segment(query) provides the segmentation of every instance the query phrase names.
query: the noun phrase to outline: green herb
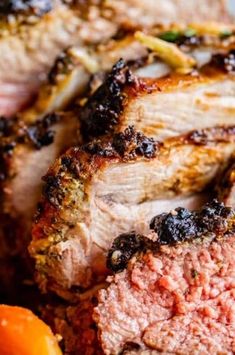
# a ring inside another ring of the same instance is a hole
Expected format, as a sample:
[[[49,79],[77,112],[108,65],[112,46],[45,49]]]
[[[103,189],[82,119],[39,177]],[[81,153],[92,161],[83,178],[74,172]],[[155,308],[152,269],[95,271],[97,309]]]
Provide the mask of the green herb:
[[[196,31],[193,29],[188,28],[188,29],[185,30],[184,35],[184,36],[189,38],[196,35]]]
[[[173,31],[168,31],[161,33],[158,37],[163,40],[174,43],[185,37],[188,38],[189,38],[196,35],[196,31],[193,29],[189,29],[191,28],[187,29],[183,32],[181,31],[171,30]]]
[[[232,34],[233,36],[233,32],[232,31],[227,29],[228,30],[225,30],[220,33],[220,37],[221,39],[225,39],[231,36]]]
[[[158,36],[161,39],[168,42],[175,42],[181,37],[181,33],[178,31],[167,31],[165,32],[164,32]]]

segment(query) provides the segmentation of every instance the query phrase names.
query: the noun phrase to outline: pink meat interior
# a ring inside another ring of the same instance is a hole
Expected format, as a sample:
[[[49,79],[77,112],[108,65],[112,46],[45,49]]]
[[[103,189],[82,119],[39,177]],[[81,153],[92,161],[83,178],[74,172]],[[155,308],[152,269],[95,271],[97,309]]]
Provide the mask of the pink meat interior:
[[[158,352],[180,354],[233,354],[235,350],[235,245],[233,236],[215,241],[200,241],[192,243],[179,245],[174,247],[164,246],[159,254],[154,256],[150,253],[131,263],[127,269],[111,278],[111,284],[107,289],[100,292],[98,306],[95,310],[94,316],[98,324],[102,345],[106,354],[117,354],[122,350],[126,343],[133,342],[139,344],[142,349],[151,348]]]

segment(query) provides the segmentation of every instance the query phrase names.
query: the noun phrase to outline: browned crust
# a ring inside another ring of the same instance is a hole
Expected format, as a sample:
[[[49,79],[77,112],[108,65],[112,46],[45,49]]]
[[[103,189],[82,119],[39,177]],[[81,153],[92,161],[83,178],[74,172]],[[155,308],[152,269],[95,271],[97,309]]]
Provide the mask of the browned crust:
[[[28,125],[16,117],[12,119],[0,118],[0,183],[2,183],[9,175],[12,159],[14,152],[20,145],[24,145],[30,149],[40,149],[44,146],[47,146],[53,143],[54,137],[53,125],[58,122],[62,118],[58,115],[53,113],[53,114],[46,115],[43,119],[38,120],[33,123]]]
[[[157,79],[139,78],[133,74],[128,65],[122,60],[116,63],[105,81],[88,100],[86,104],[80,109],[80,118],[82,123],[81,127],[84,137],[90,139],[114,132],[119,131],[123,117],[125,116],[125,108],[137,97],[155,92],[170,92],[176,89],[180,90],[197,85],[205,83],[211,83],[225,77],[230,72],[235,71],[235,54],[233,50],[225,55],[217,55],[213,57],[211,63],[203,68],[199,71],[194,71],[188,75],[173,73],[162,78]]]
[[[79,182],[77,189],[81,188],[84,194],[89,184],[90,180],[97,172],[103,170],[107,165],[129,161],[137,161],[141,159],[154,159],[158,155],[165,154],[170,148],[188,144],[192,144],[204,146],[209,146],[216,143],[234,141],[235,137],[235,126],[229,127],[216,127],[212,129],[207,129],[199,131],[195,131],[183,136],[176,138],[172,138],[163,143],[154,140],[145,136],[131,128],[126,129],[124,133],[120,133],[102,140],[96,140],[79,148],[71,148],[65,154],[61,156],[49,170],[47,174],[44,178],[45,183],[43,196],[38,208],[38,211],[32,233],[34,241],[45,238],[54,231],[60,234],[59,228],[60,214],[65,205],[71,208],[79,201],[69,201],[68,197],[70,186],[73,190],[75,182]],[[32,254],[34,254],[34,242],[31,247]]]
[[[128,162],[134,162],[158,159],[158,155],[166,158],[171,150],[180,147],[187,145],[199,145],[203,147],[213,147],[220,143],[227,143],[235,141],[235,126],[230,127],[219,127],[190,133],[181,137],[169,139],[163,143],[155,141],[147,137],[131,128],[126,129],[123,133],[116,134],[101,140],[96,140],[79,148],[71,148],[55,162],[44,178],[45,183],[43,195],[38,207],[38,211],[36,215],[32,230],[32,241],[29,248],[31,256],[36,259],[36,265],[37,272],[36,277],[42,290],[54,290],[63,297],[70,299],[75,297],[85,288],[75,286],[68,290],[57,283],[55,279],[48,275],[47,264],[50,259],[61,257],[52,253],[48,260],[48,253],[51,248],[61,242],[67,241],[69,230],[75,228],[76,224],[84,218],[83,211],[89,210],[89,199],[92,184],[91,181],[95,175],[100,173],[110,165]]]
[[[134,161],[142,158],[147,159],[153,159],[158,153],[161,143],[145,136],[141,133],[135,131],[133,127],[129,127],[123,132],[102,140],[96,140],[79,148],[70,148],[64,155],[60,157],[50,169],[44,179],[45,182],[43,198],[39,206],[38,213],[36,216],[36,222],[33,229],[33,238],[38,239],[45,237],[45,233],[46,229],[53,225],[54,217],[59,213],[66,195],[66,187],[72,179],[79,180],[85,190],[85,184],[89,185],[89,181],[96,172],[104,168],[106,165],[123,161]]]

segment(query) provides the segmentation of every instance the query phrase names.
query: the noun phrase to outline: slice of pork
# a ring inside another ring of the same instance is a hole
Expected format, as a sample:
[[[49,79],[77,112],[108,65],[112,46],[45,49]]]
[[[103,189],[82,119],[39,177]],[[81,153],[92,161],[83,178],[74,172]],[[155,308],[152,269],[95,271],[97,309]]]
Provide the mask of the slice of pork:
[[[50,11],[40,12],[41,16],[29,13],[34,5],[36,11],[41,2],[28,7],[28,1],[25,7],[25,12],[16,6],[20,2],[16,2],[15,8],[9,7],[5,9],[0,8],[0,12],[3,16],[1,29],[0,48],[1,55],[0,62],[0,115],[9,115],[13,114],[25,105],[29,99],[37,90],[41,80],[45,80],[44,75],[52,65],[55,59],[63,49],[67,48],[71,45],[76,44],[82,47],[90,43],[94,44],[109,38],[117,31],[117,25],[101,16],[101,9],[97,6],[86,5],[86,19],[81,14],[84,10],[78,6],[71,8],[63,2],[57,1],[47,1],[51,6]],[[32,23],[32,16],[35,22]]]
[[[235,4],[231,1],[225,0],[193,0],[189,1],[183,0],[158,0],[157,2],[154,0],[150,0],[146,2],[139,0],[123,0],[119,1],[115,0],[109,0],[108,5],[113,8],[118,19],[121,24],[130,26],[131,25],[135,27],[141,26],[148,27],[153,26],[156,22],[167,23],[183,22],[186,23],[194,21],[198,22],[203,21],[210,21],[231,22],[233,23],[235,15]]]
[[[29,240],[28,232],[32,222],[32,217],[35,212],[38,195],[42,185],[41,178],[55,159],[67,148],[80,142],[79,123],[76,112],[72,107],[72,112],[62,110],[72,103],[74,98],[80,96],[86,89],[92,73],[96,73],[99,68],[103,70],[110,69],[125,47],[125,59],[134,60],[146,55],[146,49],[133,42],[122,43],[113,40],[108,46],[112,50],[112,54],[104,61],[105,56],[102,48],[97,49],[96,56],[92,57],[87,52],[75,47],[70,48],[59,55],[49,73],[47,82],[41,86],[38,97],[32,106],[21,112],[7,123],[6,119],[1,119],[1,135],[0,139],[1,152],[0,157],[2,165],[1,198],[1,212],[11,217],[11,223],[18,226],[14,230],[16,245],[19,245],[22,251],[25,246],[25,241]],[[8,221],[4,233],[6,241],[10,238],[8,234],[11,228]],[[24,197],[28,190],[31,197],[23,204]],[[15,254],[18,247],[14,248],[11,242],[11,254]],[[22,221],[22,226],[28,226],[25,228],[19,226],[17,221]],[[60,112],[58,116],[53,114],[55,110]]]
[[[228,22],[234,18],[233,6],[229,3],[225,4],[223,0],[213,1],[213,11],[208,11],[206,19],[204,15],[211,4],[211,0],[204,1],[198,5],[198,0],[193,0],[186,4],[182,1],[177,1],[177,3],[161,1],[157,3],[153,1],[147,6],[139,1],[123,2],[118,0],[103,2],[94,0],[85,3],[77,1],[44,0],[40,1],[29,1],[25,2],[19,1],[4,1],[0,6],[1,33],[0,40],[0,115],[12,115],[24,106],[37,91],[40,81],[45,79],[45,75],[54,61],[56,56],[64,49],[72,45],[77,44],[83,48],[96,43],[104,42],[116,34],[123,26],[127,29],[148,27],[157,24],[187,21],[218,20]],[[127,12],[126,6],[130,9]]]
[[[1,118],[0,123],[0,167],[1,171],[0,220],[0,266],[1,280],[0,287],[6,292],[11,294],[15,303],[19,303],[19,298],[14,298],[18,291],[22,293],[24,278],[32,278],[32,268],[27,251],[33,218],[41,191],[42,182],[41,178],[55,159],[65,150],[72,145],[79,142],[79,136],[78,132],[79,124],[75,113],[69,111],[57,114],[51,113],[56,109],[63,109],[77,95],[85,90],[90,74],[88,68],[80,63],[73,54],[71,48],[61,54],[57,59],[49,75],[49,81],[40,88],[39,96],[33,106],[11,119]],[[4,272],[7,267],[12,273]],[[13,284],[16,291],[12,291]]]
[[[232,52],[227,56],[219,55],[214,57],[211,65],[206,66],[199,71],[187,75],[171,74],[162,78],[151,77],[151,72],[154,73],[154,67],[146,66],[141,69],[141,78],[138,74],[138,69],[135,76],[122,59],[116,64],[106,80],[89,99],[85,106],[81,108],[80,116],[82,123],[83,134],[87,137],[96,137],[114,131],[121,131],[129,125],[135,125],[136,129],[142,131],[146,134],[162,139],[182,134],[194,129],[202,129],[220,125],[235,124],[234,118],[235,102],[234,96],[235,92],[234,67],[234,53]],[[224,66],[226,59],[231,59],[229,68]],[[225,69],[231,70],[230,75]]]
[[[57,115],[52,114],[54,110],[62,110],[77,97],[86,90],[91,74],[96,72],[100,67],[104,70],[109,69],[119,57],[119,52],[126,48],[125,55],[126,60],[133,60],[146,55],[146,49],[135,43],[125,43],[117,41],[113,41],[108,44],[110,51],[112,48],[112,55],[105,59],[104,48],[97,50],[96,55],[92,58],[88,52],[76,47],[72,47],[60,54],[56,60],[48,76],[47,82],[41,86],[38,97],[31,107],[19,113],[16,118],[11,120],[1,119],[1,136],[0,140],[1,152],[0,156],[1,162],[1,234],[0,238],[1,248],[0,257],[20,257],[24,252],[29,241],[32,218],[35,212],[40,190],[42,185],[41,178],[55,159],[67,148],[81,141],[78,133],[79,123],[75,112],[64,111]]]
[[[39,210],[33,229],[33,240],[30,247],[30,253],[36,259],[37,277],[42,289],[53,289],[60,294],[67,290],[76,296],[76,289],[89,287],[93,283],[103,278],[106,271],[105,262],[105,255],[113,240],[118,234],[134,228],[141,232],[148,230],[148,222],[150,217],[164,210],[173,208],[177,205],[185,205],[200,204],[199,200],[191,196],[200,192],[212,181],[218,172],[231,156],[234,149],[234,127],[191,132],[190,134],[161,143],[147,137],[131,128],[126,129],[124,133],[120,133],[105,141],[96,141],[80,148],[72,148],[64,155],[59,158],[51,168],[45,178],[44,196],[39,206]]]
[[[234,239],[235,225],[234,211],[215,201],[196,213],[180,208],[167,214],[163,214],[154,218],[151,224],[157,234],[156,242],[133,233],[117,238],[109,255],[108,264],[115,270],[120,272],[109,278],[110,286],[99,293],[99,304],[95,310],[94,317],[98,325],[100,341],[105,354],[142,354],[231,354],[235,352],[234,343],[235,330],[234,311],[235,303],[234,299],[235,265],[234,257],[235,247]]]
[[[89,79],[90,75],[84,66],[79,63],[72,53],[71,49],[62,53],[57,59],[50,73],[48,82],[41,87],[38,98],[32,107],[19,113],[17,116],[9,120],[2,118],[1,121],[0,153],[1,173],[1,215],[3,215],[1,227],[5,236],[1,239],[8,243],[9,235],[13,234],[13,229],[15,236],[15,249],[11,241],[8,245],[12,247],[8,251],[12,256],[18,252],[18,247],[22,250],[26,249],[33,216],[35,212],[42,185],[41,178],[44,175],[48,168],[61,153],[72,145],[79,142],[79,136],[78,132],[79,124],[78,120],[74,112],[61,112],[58,114],[51,113],[56,109],[62,109],[72,100],[75,95],[84,90]],[[4,254],[4,249],[1,247],[1,254]]]

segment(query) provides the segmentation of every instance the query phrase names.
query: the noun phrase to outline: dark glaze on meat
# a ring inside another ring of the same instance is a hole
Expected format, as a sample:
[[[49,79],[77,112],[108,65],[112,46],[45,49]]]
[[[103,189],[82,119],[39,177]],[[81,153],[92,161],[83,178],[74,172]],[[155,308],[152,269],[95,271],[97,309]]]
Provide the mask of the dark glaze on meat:
[[[137,132],[133,126],[132,126],[125,129],[124,132],[114,134],[111,141],[107,143],[103,144],[103,141],[99,140],[96,140],[84,146],[84,150],[90,153],[108,157],[109,156],[116,156],[118,155],[126,160],[134,159],[138,156],[142,156],[146,158],[153,158],[156,154],[158,148],[160,147],[161,143],[156,141],[152,138],[146,136],[140,132]]]
[[[121,58],[113,67],[112,70],[105,81],[91,97],[80,111],[80,118],[82,122],[82,128],[84,136],[89,137],[89,136],[96,137],[113,131],[114,127],[118,124],[120,115],[124,107],[125,96],[122,90],[126,87],[136,89],[141,86],[141,82],[132,74],[129,68]]]
[[[144,96],[146,95],[146,103],[148,99],[146,94],[156,93],[156,97],[152,100],[157,100],[158,93],[170,92],[179,88],[185,83],[185,88],[189,85],[193,85],[197,83],[208,82],[209,89],[211,79],[221,77],[227,73],[233,73],[235,66],[234,51],[231,51],[226,54],[220,54],[212,56],[211,62],[193,74],[183,75],[172,74],[158,79],[140,78],[132,73],[132,69],[137,63],[126,63],[122,60],[118,61],[102,84],[90,97],[84,106],[79,109],[79,116],[82,122],[82,132],[85,139],[90,139],[122,130],[128,124],[129,116],[132,124],[133,120],[132,107],[136,107],[134,103],[138,101],[138,97],[143,99],[142,107],[147,111],[144,105]],[[140,113],[136,112],[136,124],[142,124],[145,130],[144,119],[141,114],[142,106],[140,106]],[[197,143],[203,141],[203,136],[200,137],[195,135],[190,138]],[[154,123],[148,123],[149,129],[155,131]],[[161,97],[159,94],[159,99],[161,103]],[[148,122],[152,119],[150,117]],[[158,119],[156,114],[156,120]],[[204,134],[202,130],[201,134]]]
[[[219,54],[213,55],[211,62],[211,64],[212,64],[220,69],[221,69],[226,72],[231,73],[235,72],[235,50],[232,50],[225,54]]]
[[[200,130],[196,130],[185,135],[185,140],[189,142],[187,143],[192,143],[198,145],[203,145],[208,144],[208,145],[216,139],[219,142],[225,142],[227,139],[227,135],[234,134],[235,132],[235,127],[233,126],[221,126],[219,127],[215,127],[210,130],[204,129]]]
[[[52,85],[56,85],[58,82],[58,76],[61,75],[65,75],[69,73],[70,71],[74,69],[74,66],[75,64],[72,57],[69,53],[69,48],[61,53],[60,54],[56,59],[54,64],[51,69],[48,75],[48,82]]]
[[[164,213],[153,218],[150,224],[150,228],[156,232],[159,238],[158,241],[161,244],[173,244],[179,242],[181,242],[202,236],[208,233],[221,234],[225,234],[228,229],[228,219],[235,215],[231,208],[225,207],[223,203],[213,200],[212,202],[206,205],[199,211],[194,211],[192,212],[184,208],[178,208],[171,213]]]
[[[54,137],[54,132],[52,127],[55,123],[59,121],[60,117],[56,114],[47,114],[44,118],[39,120],[32,124],[27,125],[16,117],[11,120],[3,118],[5,117],[0,118],[0,158],[1,180],[3,180],[7,173],[8,159],[11,155],[13,151],[18,144],[27,144],[32,147],[36,149],[40,149],[44,146],[47,146],[53,143]]]
[[[137,234],[133,231],[133,232],[122,234],[115,239],[110,250],[109,250],[107,258],[107,267],[115,272],[119,272],[125,269],[129,261],[134,254],[140,251],[145,251],[148,249],[153,249],[157,246],[152,240],[146,238],[141,235]]]
[[[114,272],[119,272],[125,269],[130,259],[137,253],[145,252],[148,250],[157,251],[161,245],[174,245],[181,242],[192,241],[197,238],[203,238],[207,236],[213,236],[216,238],[222,235],[228,235],[234,232],[235,211],[231,208],[225,207],[223,203],[214,200],[207,204],[199,211],[191,211],[180,207],[169,213],[164,213],[154,217],[150,223],[150,228],[157,234],[158,238],[155,242],[148,238],[133,232],[123,234],[116,238],[113,243],[111,248],[108,253],[107,260],[107,267]]]

